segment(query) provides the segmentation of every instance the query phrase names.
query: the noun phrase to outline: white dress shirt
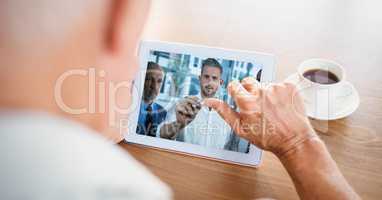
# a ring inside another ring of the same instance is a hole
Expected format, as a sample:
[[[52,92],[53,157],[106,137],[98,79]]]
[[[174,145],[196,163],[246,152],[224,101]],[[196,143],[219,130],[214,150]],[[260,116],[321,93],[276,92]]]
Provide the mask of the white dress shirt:
[[[108,142],[96,133],[77,123],[42,113],[28,112],[18,112],[0,111],[0,118],[0,195],[0,199],[60,200],[75,199],[81,200],[94,199],[142,199],[146,200],[159,199],[164,200],[171,199],[171,190],[126,152],[117,146]]]

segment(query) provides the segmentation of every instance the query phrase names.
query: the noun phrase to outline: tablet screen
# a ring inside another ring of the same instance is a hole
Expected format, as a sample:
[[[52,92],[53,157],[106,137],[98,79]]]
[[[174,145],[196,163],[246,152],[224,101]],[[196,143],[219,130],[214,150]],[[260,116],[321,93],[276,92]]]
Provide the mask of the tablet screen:
[[[213,57],[202,57],[189,54],[151,50],[147,64],[146,72],[138,122],[136,130],[137,134],[199,145],[209,148],[223,149],[237,152],[248,153],[249,149],[249,145],[246,140],[237,136],[232,129],[220,116],[216,111],[202,105],[204,98],[216,98],[228,103],[235,109],[234,102],[227,92],[227,87],[228,83],[234,80],[240,80],[249,76],[255,77],[260,81],[262,69],[262,64],[254,61],[250,62]]]
[[[258,81],[273,80],[274,59],[272,55],[250,52],[243,52],[202,46],[162,42],[144,42],[140,50],[140,72],[135,83],[137,88],[135,97],[136,107],[129,122],[129,129],[126,139],[131,142],[192,154],[245,164],[256,165],[260,159],[261,151],[244,139],[238,136],[219,114],[216,110],[210,108],[202,104],[205,98],[216,98],[230,105],[232,109],[237,110],[235,103],[227,91],[227,87],[230,82],[235,80],[239,81],[248,76],[255,77]]]

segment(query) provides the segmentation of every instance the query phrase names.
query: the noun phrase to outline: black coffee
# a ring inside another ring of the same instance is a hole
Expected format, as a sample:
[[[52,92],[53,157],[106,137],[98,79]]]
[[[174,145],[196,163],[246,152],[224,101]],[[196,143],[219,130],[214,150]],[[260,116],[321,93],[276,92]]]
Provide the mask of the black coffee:
[[[333,84],[339,82],[339,78],[333,73],[329,71],[320,69],[311,69],[313,70],[309,70],[303,73],[303,76],[313,82],[321,84]]]

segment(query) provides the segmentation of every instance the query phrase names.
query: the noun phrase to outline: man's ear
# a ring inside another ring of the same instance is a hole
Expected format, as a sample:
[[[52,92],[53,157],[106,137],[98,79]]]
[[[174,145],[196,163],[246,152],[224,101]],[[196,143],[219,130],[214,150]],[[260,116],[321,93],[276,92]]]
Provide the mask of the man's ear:
[[[120,53],[124,51],[135,51],[138,49],[131,49],[131,47],[137,47],[142,32],[147,18],[151,0],[110,0],[111,2],[109,12],[109,21],[106,27],[106,47],[113,53]]]
[[[222,86],[224,84],[224,80],[222,79],[220,79],[220,85]]]
[[[107,79],[115,81],[127,80],[130,81],[134,79],[139,68],[138,57],[138,49],[141,35],[148,16],[150,5],[150,0],[111,0],[110,6],[107,12],[107,20],[105,26],[104,43],[99,61],[97,64],[105,70],[107,75]]]

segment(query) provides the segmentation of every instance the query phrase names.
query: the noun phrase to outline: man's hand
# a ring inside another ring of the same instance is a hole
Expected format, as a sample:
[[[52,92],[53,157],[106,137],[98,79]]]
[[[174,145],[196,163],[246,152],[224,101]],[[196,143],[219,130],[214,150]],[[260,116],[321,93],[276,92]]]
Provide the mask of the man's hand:
[[[227,90],[234,99],[240,110],[240,112],[233,111],[228,105],[217,99],[207,99],[204,103],[218,111],[221,116],[228,122],[238,135],[249,140],[250,142],[263,149],[271,151],[277,155],[290,175],[296,187],[301,199],[359,199],[359,197],[349,185],[337,167],[323,143],[317,136],[310,124],[308,119],[305,114],[303,102],[294,85],[287,83],[275,84],[263,89],[254,78],[246,78],[241,83],[237,82],[230,83]]]
[[[182,99],[184,100],[179,101],[175,108],[176,116],[176,121],[166,124],[163,125],[160,130],[160,136],[161,138],[170,139],[174,140],[180,131],[193,120],[201,108],[201,104],[199,98],[195,96],[189,96]]]
[[[228,86],[228,91],[235,101],[241,112],[237,112],[233,110],[226,104],[220,100],[214,99],[208,99],[204,101],[206,105],[215,109],[226,120],[239,136],[243,137],[262,149],[271,151],[280,156],[295,147],[307,140],[316,136],[305,114],[303,102],[294,85],[288,83],[274,84],[262,89],[256,79],[251,77],[247,77],[240,83],[237,81],[231,82]]]
[[[195,96],[189,96],[187,97],[186,97],[182,100],[176,105],[176,117],[177,123],[179,123],[181,127],[184,127],[190,123],[195,117],[201,108],[201,104],[199,98]]]

